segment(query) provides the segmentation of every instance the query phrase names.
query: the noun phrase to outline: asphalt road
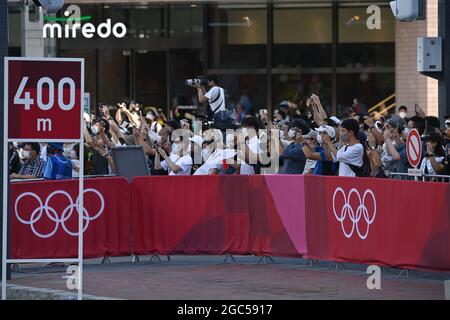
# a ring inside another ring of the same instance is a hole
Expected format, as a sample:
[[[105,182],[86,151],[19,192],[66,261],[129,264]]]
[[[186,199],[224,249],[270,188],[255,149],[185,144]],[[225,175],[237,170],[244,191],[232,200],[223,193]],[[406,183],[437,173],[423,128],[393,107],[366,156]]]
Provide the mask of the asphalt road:
[[[427,273],[412,271],[408,280],[405,273],[399,278],[400,270],[381,268],[381,289],[368,290],[367,285],[368,275],[366,271],[367,266],[346,264],[335,266],[323,261],[310,267],[303,259],[281,258],[274,257],[274,264],[258,264],[259,257],[247,256],[235,256],[236,263],[224,264],[224,256],[172,256],[169,262],[166,256],[161,256],[161,263],[150,263],[150,257],[140,257],[139,263],[132,263],[131,257],[111,258],[111,263],[101,264],[101,259],[87,260],[84,269],[84,290],[86,294],[125,299],[148,299],[155,300],[178,299],[208,300],[223,299],[227,300],[236,299],[264,300],[269,299],[438,299],[444,299],[444,280],[450,279],[450,274],[434,273]],[[21,272],[14,272],[11,283],[25,286],[65,290],[67,280],[66,267],[54,267],[38,265],[21,265]]]

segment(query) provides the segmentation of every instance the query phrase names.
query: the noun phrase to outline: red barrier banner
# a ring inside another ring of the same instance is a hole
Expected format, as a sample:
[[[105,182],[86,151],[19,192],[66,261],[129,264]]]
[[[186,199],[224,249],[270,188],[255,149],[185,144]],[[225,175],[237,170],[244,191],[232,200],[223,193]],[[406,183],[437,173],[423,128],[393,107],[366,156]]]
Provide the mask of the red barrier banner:
[[[248,177],[244,176],[158,176],[153,177],[137,177],[131,182],[132,205],[133,251],[137,254],[148,254],[152,253],[167,254],[222,254],[226,253],[243,254],[248,254],[250,250],[249,230],[248,187]]]
[[[86,179],[84,221],[86,258],[135,254],[222,254],[226,253],[283,256],[303,256],[316,259],[443,271],[450,271],[450,184],[390,180],[310,176],[258,175],[254,176],[209,176],[143,177],[135,178],[130,186],[126,180],[121,178]],[[77,253],[77,220],[76,203],[78,195],[78,181],[26,182],[11,185],[10,209],[12,258],[36,258],[75,257]]]
[[[55,258],[72,258],[78,256],[78,213],[76,208],[78,199],[78,180],[65,180],[63,181],[46,181],[13,183],[10,187],[11,258],[16,259]],[[84,232],[84,258],[91,258],[105,256],[122,256],[131,254],[130,198],[129,185],[125,178],[98,178],[85,180],[83,220]]]
[[[336,261],[347,261],[357,263],[385,265],[402,268],[414,268],[440,271],[450,271],[450,184],[422,182],[410,182],[395,180],[361,179],[330,177],[305,177],[308,257]]]
[[[250,177],[250,216],[251,226],[250,230],[251,238],[251,245],[253,254],[258,255],[289,256],[302,256],[307,252],[305,217],[305,189],[304,176],[280,175],[256,175]]]

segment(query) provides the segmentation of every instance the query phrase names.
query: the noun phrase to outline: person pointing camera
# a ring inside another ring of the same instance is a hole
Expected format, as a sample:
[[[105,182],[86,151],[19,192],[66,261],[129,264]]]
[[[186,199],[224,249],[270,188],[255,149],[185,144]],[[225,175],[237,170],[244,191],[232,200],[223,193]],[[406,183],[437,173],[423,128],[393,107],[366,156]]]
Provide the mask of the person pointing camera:
[[[192,85],[193,87],[197,88],[199,102],[202,103],[208,102],[210,106],[212,114],[214,115],[219,112],[227,110],[226,109],[225,94],[224,89],[218,86],[219,81],[217,75],[208,75],[206,78],[206,82],[208,90],[207,93],[205,86],[197,82]]]

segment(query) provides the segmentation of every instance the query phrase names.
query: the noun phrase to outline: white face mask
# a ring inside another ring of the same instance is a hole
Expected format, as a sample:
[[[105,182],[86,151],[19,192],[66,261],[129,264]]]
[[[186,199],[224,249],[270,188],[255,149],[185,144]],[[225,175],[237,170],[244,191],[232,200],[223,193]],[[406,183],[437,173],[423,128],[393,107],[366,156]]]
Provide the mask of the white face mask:
[[[201,155],[202,155],[203,162],[206,162],[209,157],[210,153],[211,152],[207,149],[202,149]]]
[[[160,135],[157,135],[156,139],[156,143],[159,144],[163,143],[162,142],[162,139]]]
[[[288,135],[289,138],[292,139],[294,138],[296,134],[295,130],[291,129],[290,128]]]
[[[26,150],[23,151],[23,156],[25,159],[29,159],[30,157],[30,152]]]
[[[400,112],[399,115],[399,117],[403,119],[406,118],[406,112]]]
[[[323,140],[321,135],[319,135],[321,134],[317,135],[317,143],[319,144],[323,144]]]
[[[403,134],[405,138],[406,139],[409,133],[410,129],[409,128],[405,128],[403,131]]]
[[[75,151],[73,149],[70,153],[70,158],[72,159],[76,159],[77,157],[77,155]]]
[[[94,136],[96,136],[98,134],[99,130],[97,126],[93,126],[92,125],[91,130]]]
[[[172,146],[172,153],[177,154],[178,154],[178,148],[179,150],[178,145],[177,143],[173,143]]]

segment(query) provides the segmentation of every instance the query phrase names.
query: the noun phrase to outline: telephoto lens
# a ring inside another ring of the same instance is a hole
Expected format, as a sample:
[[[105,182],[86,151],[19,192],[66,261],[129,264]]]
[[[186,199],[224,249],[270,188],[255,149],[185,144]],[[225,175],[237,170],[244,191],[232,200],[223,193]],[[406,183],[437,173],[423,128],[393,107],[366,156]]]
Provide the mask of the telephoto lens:
[[[185,82],[186,85],[188,86],[192,86],[197,82],[196,80],[198,79],[187,79]]]

